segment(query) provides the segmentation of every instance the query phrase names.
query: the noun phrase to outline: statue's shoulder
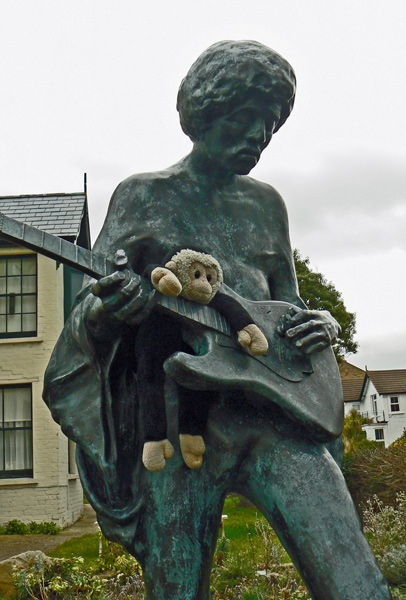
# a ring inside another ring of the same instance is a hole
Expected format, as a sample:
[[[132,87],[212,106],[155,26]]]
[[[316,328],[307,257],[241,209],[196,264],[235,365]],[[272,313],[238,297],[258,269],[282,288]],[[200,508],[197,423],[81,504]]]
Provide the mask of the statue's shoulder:
[[[285,203],[279,192],[271,185],[248,176],[244,176],[240,178],[240,182],[244,189],[246,196],[254,199],[257,206],[265,211],[272,210],[275,214],[279,214],[285,218],[287,212]]]
[[[142,173],[138,173],[130,176],[121,182],[117,187],[114,194],[122,199],[125,196],[137,197],[140,198],[147,197],[158,188],[169,184],[169,181],[174,177],[173,169],[169,168],[161,171]]]

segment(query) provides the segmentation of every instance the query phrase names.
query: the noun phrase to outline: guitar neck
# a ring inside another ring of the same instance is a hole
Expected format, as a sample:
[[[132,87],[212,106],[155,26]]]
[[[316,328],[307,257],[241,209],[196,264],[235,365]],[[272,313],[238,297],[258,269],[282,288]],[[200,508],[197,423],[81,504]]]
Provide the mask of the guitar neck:
[[[112,262],[105,258],[77,245],[16,220],[9,217],[3,213],[0,213],[0,234],[7,240],[35,251],[48,257],[72,267],[97,279],[99,279],[117,270],[116,266]]]
[[[3,213],[0,213],[0,235],[7,240],[32,250],[76,269],[96,279],[104,277],[117,270],[117,266],[110,260],[68,241],[9,217]],[[160,294],[156,304],[165,312],[171,312],[215,330],[228,334],[230,333],[230,328],[225,318],[212,308],[187,301],[182,298],[171,298]]]

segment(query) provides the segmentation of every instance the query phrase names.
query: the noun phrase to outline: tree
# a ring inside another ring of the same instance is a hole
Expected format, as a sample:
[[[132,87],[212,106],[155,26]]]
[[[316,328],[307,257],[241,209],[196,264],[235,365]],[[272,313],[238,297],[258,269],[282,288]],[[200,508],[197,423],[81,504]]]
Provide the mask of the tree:
[[[314,310],[328,310],[341,326],[341,333],[333,347],[334,352],[338,360],[342,360],[345,354],[357,353],[358,343],[353,339],[356,332],[356,319],[355,314],[348,311],[345,306],[341,294],[331,282],[327,281],[324,275],[311,269],[309,258],[302,258],[298,250],[294,250],[294,258],[299,287],[300,295],[308,308]]]
[[[366,432],[362,429],[362,425],[370,423],[368,419],[361,416],[361,414],[355,410],[353,410],[345,416],[342,437],[344,447],[344,451],[346,454],[359,452],[366,449],[370,449],[380,447],[379,442],[371,441],[366,438]]]

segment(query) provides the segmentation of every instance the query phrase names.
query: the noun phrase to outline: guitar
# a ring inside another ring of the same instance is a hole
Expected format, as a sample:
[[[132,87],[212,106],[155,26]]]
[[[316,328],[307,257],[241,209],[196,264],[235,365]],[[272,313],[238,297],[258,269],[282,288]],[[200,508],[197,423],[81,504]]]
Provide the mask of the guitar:
[[[271,301],[250,301],[241,297],[224,284],[221,291],[234,297],[245,309],[267,338],[269,346],[267,353],[262,356],[254,356],[240,346],[226,319],[212,308],[182,299],[164,296],[151,287],[156,309],[170,314],[184,323],[184,338],[195,354],[176,352],[164,362],[165,372],[182,386],[192,389],[206,390],[239,389],[253,394],[257,402],[265,404],[270,401],[280,406],[288,416],[303,425],[312,436],[323,442],[330,441],[341,433],[343,421],[343,401],[341,381],[332,348],[328,348],[309,357],[276,331],[280,318],[292,307],[290,303]],[[118,270],[115,263],[95,253],[0,213],[0,234],[6,239],[70,266],[98,280]]]

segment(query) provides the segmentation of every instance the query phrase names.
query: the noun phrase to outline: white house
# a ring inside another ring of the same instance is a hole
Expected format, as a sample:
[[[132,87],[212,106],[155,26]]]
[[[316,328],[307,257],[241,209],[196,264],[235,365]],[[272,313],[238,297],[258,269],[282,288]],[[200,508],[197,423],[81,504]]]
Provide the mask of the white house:
[[[359,411],[361,415],[368,419],[369,423],[363,426],[368,439],[380,442],[387,447],[401,436],[406,427],[406,368],[396,370],[385,370],[371,371],[367,369],[359,398]]]
[[[77,272],[41,255],[10,243],[0,238],[0,524],[16,518],[22,521],[52,521],[63,527],[75,521],[81,515],[83,508],[83,493],[76,469],[74,444],[63,435],[59,427],[52,419],[49,411],[42,399],[43,375],[53,349],[70,309],[73,298],[81,285],[82,276]],[[86,193],[0,197],[0,212],[89,249],[90,241]]]

